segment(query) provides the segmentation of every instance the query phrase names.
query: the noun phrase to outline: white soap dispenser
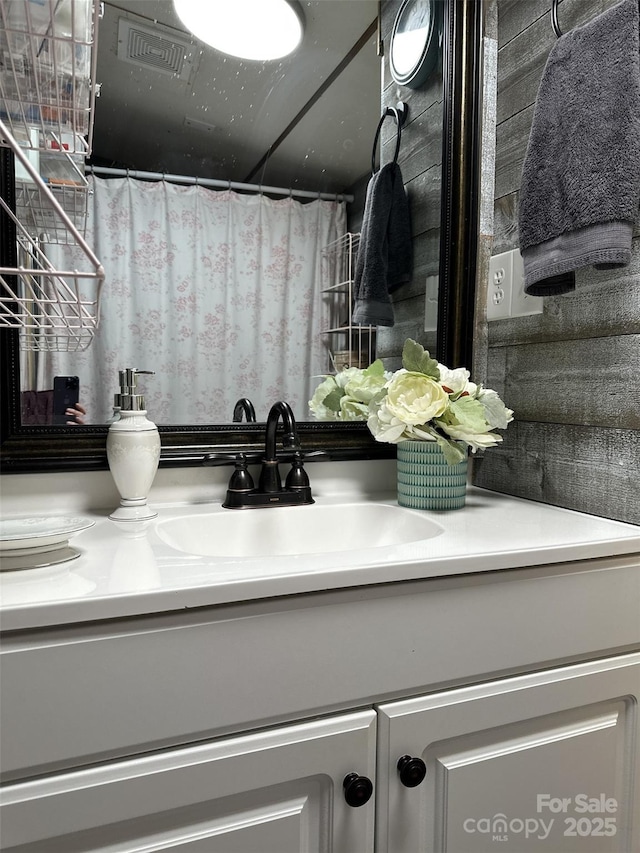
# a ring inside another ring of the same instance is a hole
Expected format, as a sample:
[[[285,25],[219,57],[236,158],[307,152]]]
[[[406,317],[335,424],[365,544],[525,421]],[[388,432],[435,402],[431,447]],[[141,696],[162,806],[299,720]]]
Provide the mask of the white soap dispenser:
[[[136,377],[141,374],[152,374],[153,372],[134,369],[120,370],[120,417],[110,425],[107,436],[107,458],[115,484],[121,496],[120,506],[108,517],[117,521],[138,521],[156,517],[157,513],[147,505],[147,497],[158,468],[161,444],[157,427],[146,416],[144,397],[136,392]]]

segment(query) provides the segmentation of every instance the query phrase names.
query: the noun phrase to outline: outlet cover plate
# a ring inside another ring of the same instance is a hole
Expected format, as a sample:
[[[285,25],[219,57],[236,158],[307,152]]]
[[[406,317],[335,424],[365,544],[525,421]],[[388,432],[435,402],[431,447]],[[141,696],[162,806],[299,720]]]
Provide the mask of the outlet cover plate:
[[[517,248],[494,256],[490,259],[489,277],[487,293],[487,321],[533,315],[543,313],[544,304],[542,298],[526,295],[524,291],[524,269],[521,254]]]
[[[512,252],[506,252],[494,256],[490,259],[489,272],[489,278],[487,286],[487,321],[510,318],[511,314]]]

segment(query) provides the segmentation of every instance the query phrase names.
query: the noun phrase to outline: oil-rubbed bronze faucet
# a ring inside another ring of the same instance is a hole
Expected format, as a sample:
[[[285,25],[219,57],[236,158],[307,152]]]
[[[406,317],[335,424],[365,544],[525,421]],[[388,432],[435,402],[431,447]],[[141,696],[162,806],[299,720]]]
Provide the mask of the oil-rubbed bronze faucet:
[[[259,491],[270,494],[280,492],[282,487],[276,450],[276,433],[279,420],[282,419],[284,431],[282,439],[282,445],[285,450],[300,451],[294,415],[289,405],[283,401],[279,401],[271,407],[267,420],[266,428],[265,451],[259,483]]]
[[[238,423],[242,422],[243,413],[248,423],[256,423],[256,416],[255,409],[250,399],[246,398],[240,398],[236,403],[234,407],[232,419],[234,423]]]
[[[271,407],[266,423],[265,448],[262,458],[255,459],[253,454],[241,453],[235,456],[227,454],[212,454],[204,459],[204,465],[228,464],[230,460],[235,460],[235,469],[230,479],[223,507],[234,509],[314,504],[308,477],[304,468],[304,456],[299,443],[294,415],[288,403],[280,400]],[[247,466],[251,461],[261,461],[262,466],[257,489]],[[278,463],[287,460],[291,465],[283,488]],[[282,451],[277,450],[277,429],[281,419],[283,424]],[[309,454],[315,456],[326,456],[321,452]]]

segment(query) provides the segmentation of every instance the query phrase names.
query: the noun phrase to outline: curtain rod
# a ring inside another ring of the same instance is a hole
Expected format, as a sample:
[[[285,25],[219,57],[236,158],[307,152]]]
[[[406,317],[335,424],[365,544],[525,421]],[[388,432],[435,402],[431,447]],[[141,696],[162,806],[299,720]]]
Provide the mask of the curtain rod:
[[[259,193],[265,193],[304,198],[337,201],[353,202],[355,196],[346,194],[333,194],[316,192],[229,181],[210,179],[156,172],[152,172],[86,165],[85,172],[101,176],[138,178],[144,180],[163,180],[169,182],[219,188],[224,189],[249,191]]]

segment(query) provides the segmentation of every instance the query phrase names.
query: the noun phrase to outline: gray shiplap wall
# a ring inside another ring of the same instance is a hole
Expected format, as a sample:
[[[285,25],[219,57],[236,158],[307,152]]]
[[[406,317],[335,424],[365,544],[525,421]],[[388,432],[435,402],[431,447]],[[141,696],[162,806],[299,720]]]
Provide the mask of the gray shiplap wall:
[[[436,331],[425,332],[425,301],[427,297],[427,281],[429,277],[429,299],[434,295],[437,299],[437,282],[439,253],[442,138],[442,77],[440,65],[419,89],[412,89],[394,84],[389,71],[389,38],[401,0],[386,0],[382,7],[382,30],[385,52],[383,67],[382,108],[395,106],[398,101],[407,102],[409,109],[408,119],[402,131],[402,142],[398,158],[410,204],[413,240],[414,263],[412,280],[393,294],[395,325],[389,328],[379,328],[377,336],[377,355],[384,360],[387,368],[393,370],[400,366],[402,348],[406,337],[414,338],[434,353],[436,340]],[[395,124],[392,118],[386,118],[382,133],[382,163],[389,162],[393,156],[396,142]]]
[[[544,314],[493,322],[488,327],[487,385],[496,389],[516,412],[516,421],[506,430],[504,443],[475,461],[473,482],[483,487],[640,525],[640,227],[636,227],[632,263],[628,268],[604,272],[591,269],[578,272],[575,293],[544,299]],[[494,255],[518,246],[517,209],[520,178],[540,77],[555,37],[550,22],[550,0],[498,0],[498,85],[495,178]],[[613,5],[617,0],[561,0],[558,17],[563,32],[589,20]]]

